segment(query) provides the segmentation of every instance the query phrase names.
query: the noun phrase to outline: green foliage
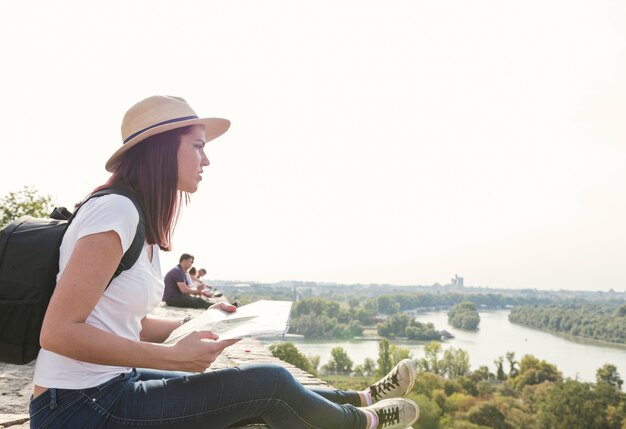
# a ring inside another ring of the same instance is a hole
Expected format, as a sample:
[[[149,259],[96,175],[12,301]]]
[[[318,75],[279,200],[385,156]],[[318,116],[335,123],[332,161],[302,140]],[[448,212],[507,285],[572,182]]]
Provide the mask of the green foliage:
[[[596,372],[596,377],[597,383],[604,382],[620,390],[622,386],[623,382],[619,374],[615,365],[606,363],[600,368]]]
[[[626,312],[626,304],[615,309],[615,304],[607,304],[549,305],[545,306],[533,305],[513,308],[508,318],[511,322],[535,328],[605,341],[622,344],[626,343],[626,323],[624,319]]]
[[[363,365],[357,365],[354,370],[356,375],[360,376],[369,377],[376,373],[376,363],[373,359],[369,358],[365,358]]]
[[[414,386],[413,390],[416,394],[420,394],[425,396],[429,398],[429,399],[433,399],[433,392],[443,389],[443,385],[444,381],[442,377],[430,372],[423,372],[421,371],[417,373],[415,386]]]
[[[423,394],[420,394],[415,396],[410,396],[418,405],[420,409],[420,413],[418,421],[414,425],[415,429],[439,429],[439,421],[443,412],[437,403]]]
[[[496,379],[499,381],[503,381],[507,378],[506,374],[504,370],[504,357],[500,356],[494,360],[494,363],[496,367]]]
[[[445,411],[450,413],[459,412],[463,412],[467,411],[471,408],[477,403],[477,399],[471,396],[464,393],[458,392],[451,393],[446,399],[444,407]]]
[[[322,367],[322,370],[329,373],[350,373],[352,369],[353,362],[349,357],[346,351],[341,347],[336,347],[331,350],[331,355],[332,359],[328,363]]]
[[[477,311],[475,304],[469,301],[465,301],[454,306],[448,313],[448,320],[451,325],[459,329],[472,330],[477,329],[480,322],[480,318]]]
[[[431,372],[452,378],[456,378],[468,373],[470,369],[469,356],[467,352],[461,349],[451,348],[444,351],[441,359],[440,354],[442,350],[441,343],[433,341],[424,346],[424,357],[416,361],[419,367],[422,371]]]
[[[48,217],[53,208],[52,199],[50,195],[40,195],[38,191],[33,187],[25,186],[19,191],[9,193],[0,200],[0,227],[22,216],[27,215],[35,217]]]
[[[437,331],[432,323],[425,324],[411,318],[406,313],[397,313],[388,317],[377,325],[377,332],[379,336],[390,338],[401,337],[405,337],[411,340],[427,341],[432,340],[439,340],[441,337],[441,332]]]
[[[480,366],[474,373],[475,377],[479,380],[490,381],[492,382],[495,381],[495,375],[488,370],[490,369],[486,366]]]
[[[420,367],[414,388],[408,396],[417,402],[421,410],[421,416],[414,428],[509,429],[626,429],[626,394],[619,390],[621,379],[615,366],[610,364],[603,365],[597,372],[598,383],[594,385],[570,380],[563,381],[560,373],[554,365],[530,355],[524,355],[518,363],[513,352],[499,357],[505,382],[495,382],[495,376],[484,366],[474,372],[457,370],[469,364],[469,357],[464,350],[449,349],[443,350],[440,343],[432,342],[426,345],[424,357],[417,362]],[[352,362],[344,349],[339,346],[331,351],[332,359],[323,369],[333,374],[324,378],[336,388],[362,390],[387,374],[397,361],[410,356],[408,350],[397,347],[384,339],[379,344],[378,371],[372,359],[368,359],[351,374]],[[306,364],[309,360],[300,354],[292,343],[278,343],[269,346],[274,355],[311,373]]]
[[[590,385],[571,380],[569,380],[562,384],[555,384],[545,392],[538,404],[537,424],[539,428],[562,429],[589,429],[596,428],[600,429],[606,427],[607,408],[598,398]]]
[[[555,365],[549,363],[543,360],[540,360],[531,355],[526,355],[521,359],[519,373],[510,379],[511,386],[513,386],[517,391],[521,391],[526,385],[534,385],[542,383],[546,381],[554,382],[558,382],[562,380],[561,374],[558,370]]]
[[[409,349],[403,348],[396,345],[391,345],[390,349],[392,358],[392,366],[394,366],[404,359],[412,359],[412,354]]]
[[[279,343],[270,344],[269,349],[272,355],[301,369],[313,375],[316,375],[316,370],[307,357],[304,356],[296,347],[292,342],[283,342]]]
[[[469,421],[474,424],[486,426],[493,429],[512,429],[512,425],[506,422],[504,414],[492,403],[488,402],[483,402],[472,407],[467,416]]]
[[[450,348],[444,351],[443,356],[439,364],[441,371],[441,373],[446,375],[450,378],[456,378],[468,373],[470,369],[469,356],[467,352],[461,349]]]
[[[377,298],[377,308],[379,313],[391,315],[392,314],[398,313],[401,309],[400,303],[396,302],[391,296],[384,295]]]
[[[385,337],[391,338],[398,337],[404,337],[406,328],[410,322],[410,318],[404,313],[397,313],[388,317],[382,322],[377,325],[377,329],[378,335]]]
[[[377,362],[377,370],[376,374],[380,377],[385,376],[393,367],[393,362],[391,354],[390,345],[387,339],[383,338],[379,344],[379,352]]]
[[[435,374],[440,374],[439,360],[438,355],[441,350],[441,344],[435,340],[424,346],[424,357],[418,360],[418,367],[423,371],[427,372],[431,372]]]
[[[480,397],[487,397],[493,394],[495,390],[495,389],[492,383],[486,380],[481,380],[476,383],[476,387],[477,393]]]
[[[596,384],[585,384],[563,379],[555,365],[528,355],[518,359],[511,351],[497,358],[494,374],[485,365],[472,372],[469,368],[469,357],[465,351],[444,347],[439,343],[434,341],[425,345],[424,354],[417,359],[419,369],[415,385],[409,397],[417,401],[421,409],[421,416],[414,428],[465,429],[509,428],[516,429],[588,428],[593,429],[626,429],[626,394],[620,390],[624,383],[614,365],[607,364],[598,369]],[[383,310],[388,311],[387,324],[381,323],[393,335],[408,337],[412,323],[409,317],[394,313],[416,307],[444,305],[472,301],[477,305],[496,306],[506,302],[513,305],[540,299],[536,298],[504,297],[496,295],[481,297],[469,295],[442,294],[438,295],[416,293],[392,295],[367,299],[350,297],[332,303],[322,298],[304,298],[295,318],[301,318],[303,330],[309,329],[317,335],[342,335],[351,326],[372,328],[374,317]],[[323,376],[335,387],[362,390],[387,374],[399,360],[410,355],[409,351],[395,346],[385,339],[380,342],[377,363],[371,358],[355,368],[353,373],[338,373]],[[626,305],[621,301],[612,304],[608,301],[594,301],[593,305],[572,301],[568,304],[561,303],[558,307],[585,316],[592,310],[599,318],[610,317],[623,322],[626,315]],[[351,362],[344,350],[335,351],[329,370],[352,368],[345,363]],[[563,318],[557,323],[546,315],[541,321],[567,327],[573,319]],[[583,331],[583,324],[578,323],[579,330]]]
[[[320,298],[306,298],[294,304],[290,320],[290,332],[303,335],[307,338],[342,338],[346,339],[361,335],[363,331],[360,321],[352,318],[353,314],[346,309],[342,309],[339,303]]]

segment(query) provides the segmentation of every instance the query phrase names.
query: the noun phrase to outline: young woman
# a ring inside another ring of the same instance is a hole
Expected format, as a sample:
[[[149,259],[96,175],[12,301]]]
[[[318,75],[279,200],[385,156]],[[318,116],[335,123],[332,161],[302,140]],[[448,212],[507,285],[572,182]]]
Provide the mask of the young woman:
[[[108,195],[88,200],[81,208],[65,234],[60,250],[58,282],[46,314],[40,338],[42,347],[36,365],[33,396],[30,405],[31,428],[224,428],[242,421],[262,421],[273,428],[324,428],[328,429],[405,428],[417,419],[419,409],[414,402],[400,398],[411,390],[415,379],[415,364],[409,360],[402,361],[388,376],[365,391],[311,390],[305,388],[280,366],[261,365],[206,371],[219,354],[237,340],[221,340],[210,331],[195,332],[173,345],[162,345],[164,340],[183,320],[153,318],[149,314],[160,302],[164,287],[160,269],[158,249],[171,251],[171,238],[181,205],[198,187],[204,168],[210,165],[204,151],[205,143],[225,133],[231,123],[223,118],[200,119],[182,98],[155,96],[137,103],[125,115],[122,125],[123,144],[106,163],[106,169],[113,174],[103,187],[114,185],[127,187],[137,195],[145,213],[146,242],[141,256],[133,266],[111,281],[120,260],[132,241],[138,224],[138,211],[129,199],[120,195]],[[233,305],[219,304],[223,311],[237,311]]]

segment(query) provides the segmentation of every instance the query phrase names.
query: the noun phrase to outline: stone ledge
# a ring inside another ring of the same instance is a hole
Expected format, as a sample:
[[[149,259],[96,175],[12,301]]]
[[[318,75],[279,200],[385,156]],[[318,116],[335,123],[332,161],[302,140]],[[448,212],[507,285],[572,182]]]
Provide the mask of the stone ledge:
[[[29,414],[0,414],[0,428],[4,428],[10,426],[15,429],[22,428],[28,428],[29,426],[28,419],[29,421]]]

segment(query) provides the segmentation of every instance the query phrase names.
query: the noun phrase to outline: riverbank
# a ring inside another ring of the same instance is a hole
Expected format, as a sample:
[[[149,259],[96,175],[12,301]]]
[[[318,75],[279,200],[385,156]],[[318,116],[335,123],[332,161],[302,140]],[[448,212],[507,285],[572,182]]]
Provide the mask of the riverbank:
[[[563,336],[511,323],[508,319],[508,310],[489,310],[480,312],[481,324],[477,331],[466,331],[454,328],[448,324],[446,311],[442,311],[418,314],[418,321],[425,323],[433,323],[437,330],[446,329],[456,337],[442,343],[443,351],[450,348],[463,349],[469,353],[471,370],[475,370],[484,365],[492,372],[496,371],[494,360],[512,351],[518,361],[525,355],[532,355],[555,365],[565,377],[587,382],[596,382],[596,369],[607,363],[614,364],[622,377],[626,376],[626,346],[616,346],[612,344],[600,344],[578,338],[567,338]],[[375,361],[378,357],[378,341],[318,340],[301,340],[293,342],[304,355],[320,356],[320,366],[332,359],[331,352],[334,347],[342,347],[356,366],[362,364],[367,357]],[[390,343],[409,350],[415,358],[423,358],[425,342],[390,340]]]

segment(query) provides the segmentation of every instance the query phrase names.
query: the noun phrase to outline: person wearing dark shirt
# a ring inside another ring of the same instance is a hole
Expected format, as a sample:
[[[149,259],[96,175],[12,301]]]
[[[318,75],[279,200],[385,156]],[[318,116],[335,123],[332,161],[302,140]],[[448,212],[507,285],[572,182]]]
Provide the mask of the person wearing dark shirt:
[[[194,260],[194,256],[189,254],[183,253],[180,258],[178,265],[170,270],[166,275],[164,279],[165,288],[162,300],[169,306],[191,308],[209,308],[212,303],[198,296],[192,295],[203,295],[202,289],[197,289],[192,283],[191,279],[187,272],[192,267]]]

